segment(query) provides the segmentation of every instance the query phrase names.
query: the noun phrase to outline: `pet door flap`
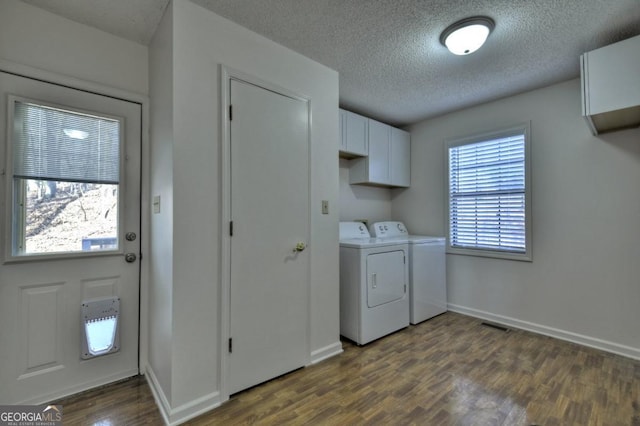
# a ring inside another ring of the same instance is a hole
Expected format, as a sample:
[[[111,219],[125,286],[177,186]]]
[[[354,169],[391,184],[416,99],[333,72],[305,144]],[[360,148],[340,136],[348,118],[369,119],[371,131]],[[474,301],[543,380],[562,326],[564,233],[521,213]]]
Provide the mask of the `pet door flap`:
[[[82,327],[82,346],[81,359],[87,359],[119,351],[120,302],[120,298],[114,297],[96,300],[86,301],[82,302],[82,313],[81,317]]]

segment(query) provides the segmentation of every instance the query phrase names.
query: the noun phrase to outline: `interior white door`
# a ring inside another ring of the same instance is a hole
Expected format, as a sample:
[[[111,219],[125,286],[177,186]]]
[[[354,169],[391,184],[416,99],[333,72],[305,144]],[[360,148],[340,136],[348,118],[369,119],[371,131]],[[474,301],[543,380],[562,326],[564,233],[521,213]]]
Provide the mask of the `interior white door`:
[[[231,79],[230,84],[230,96],[232,111],[230,130],[231,152],[231,217],[233,228],[231,240],[230,291],[230,347],[227,383],[229,395],[305,365],[308,355],[308,321],[309,253],[305,247],[309,238],[309,131],[308,102],[287,96],[244,82]]]
[[[2,222],[2,255],[0,272],[0,404],[33,404],[45,402],[138,373],[139,264],[140,238],[140,175],[141,105],[10,74],[0,71],[0,133],[3,137],[0,152],[0,166],[3,170],[0,203]],[[117,312],[109,311],[109,319],[95,312],[86,312],[87,318],[94,318],[90,324],[81,316],[83,303],[109,299],[119,301]],[[88,349],[82,349],[86,328],[91,330]],[[113,334],[116,318],[119,325],[119,339]]]

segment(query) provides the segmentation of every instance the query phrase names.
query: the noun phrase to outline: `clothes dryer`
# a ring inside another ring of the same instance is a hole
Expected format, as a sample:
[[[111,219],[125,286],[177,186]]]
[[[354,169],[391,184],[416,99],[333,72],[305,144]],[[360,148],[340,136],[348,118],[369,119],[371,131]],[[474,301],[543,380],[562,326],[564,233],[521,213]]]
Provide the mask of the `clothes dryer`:
[[[409,250],[407,242],[392,241],[379,238],[371,238],[366,226],[360,222],[340,222],[340,334],[360,345],[365,344],[403,328],[409,326],[408,261]]]
[[[447,311],[445,237],[438,237],[414,235],[409,234],[404,224],[396,221],[374,222],[370,227],[370,235],[392,241],[406,241],[409,246],[409,284],[410,306],[410,324],[417,324]]]

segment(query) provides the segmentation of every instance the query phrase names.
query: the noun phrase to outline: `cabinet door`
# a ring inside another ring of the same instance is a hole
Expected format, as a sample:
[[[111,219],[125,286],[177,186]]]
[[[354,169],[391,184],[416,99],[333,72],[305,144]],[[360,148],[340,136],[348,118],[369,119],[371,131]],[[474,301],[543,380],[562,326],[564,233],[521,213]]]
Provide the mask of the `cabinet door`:
[[[408,187],[410,184],[410,135],[408,132],[395,128],[391,129],[390,165],[391,185],[395,186]]]
[[[347,111],[340,109],[339,112],[339,151],[346,151],[347,147],[346,130],[346,119]]]
[[[345,133],[346,142],[346,152],[358,155],[365,156],[368,154],[368,146],[367,142],[368,126],[367,118],[345,110],[346,134]]]
[[[390,145],[391,127],[385,124],[369,119],[369,150],[368,163],[369,181],[373,183],[386,184],[390,184],[390,171],[389,167]]]
[[[632,38],[594,50],[583,55],[584,61],[583,79],[587,79],[586,84],[587,114],[591,115],[636,106],[640,100],[640,84],[638,84],[638,74],[640,70],[640,35]]]

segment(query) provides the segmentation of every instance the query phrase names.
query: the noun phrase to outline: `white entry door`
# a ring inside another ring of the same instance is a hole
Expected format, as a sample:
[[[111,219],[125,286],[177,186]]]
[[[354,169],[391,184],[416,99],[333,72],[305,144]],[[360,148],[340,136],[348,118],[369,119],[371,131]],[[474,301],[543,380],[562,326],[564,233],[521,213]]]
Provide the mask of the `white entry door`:
[[[41,403],[138,373],[139,268],[141,108],[138,104],[0,72],[0,167],[3,172],[0,187],[1,246],[0,277],[0,404]]]
[[[227,383],[229,395],[306,365],[308,356],[309,276],[309,251],[306,247],[309,240],[309,125],[308,102],[237,80],[230,80],[230,90],[232,113],[230,131],[231,153],[231,219],[234,227],[231,238],[230,293],[230,334]]]

